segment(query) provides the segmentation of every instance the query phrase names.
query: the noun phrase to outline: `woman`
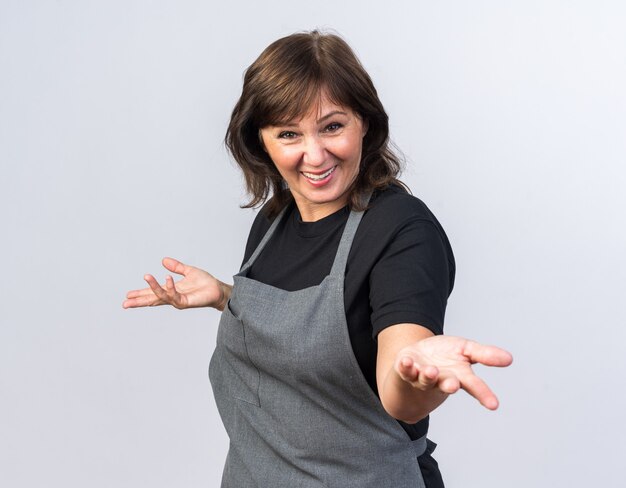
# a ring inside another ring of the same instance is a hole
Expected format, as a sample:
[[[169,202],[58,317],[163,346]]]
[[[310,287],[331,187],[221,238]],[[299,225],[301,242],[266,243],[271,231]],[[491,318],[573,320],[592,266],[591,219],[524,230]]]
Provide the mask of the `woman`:
[[[337,36],[312,32],[288,36],[271,44],[246,71],[242,95],[234,109],[226,137],[227,146],[242,169],[251,199],[248,208],[265,202],[251,229],[243,265],[231,286],[203,271],[167,257],[162,262],[169,271],[185,276],[176,285],[170,275],[162,288],[151,274],[144,277],[150,288],[128,292],[125,308],[169,304],[179,308],[210,306],[223,311],[209,373],[216,401],[231,442],[221,485],[227,487],[388,487],[444,486],[432,454],[434,443],[426,440],[428,414],[461,387],[490,409],[497,409],[497,399],[484,382],[474,375],[469,365],[476,363],[505,367],[513,360],[505,350],[441,334],[446,301],[454,282],[454,258],[444,231],[424,203],[409,194],[397,178],[401,164],[388,147],[388,119],[371,80],[347,44]]]

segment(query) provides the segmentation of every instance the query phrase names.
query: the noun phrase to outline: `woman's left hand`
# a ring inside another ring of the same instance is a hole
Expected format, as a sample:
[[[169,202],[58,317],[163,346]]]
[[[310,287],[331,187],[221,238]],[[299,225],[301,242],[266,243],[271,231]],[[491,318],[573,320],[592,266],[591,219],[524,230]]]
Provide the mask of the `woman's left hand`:
[[[498,399],[483,380],[474,374],[471,365],[477,363],[489,366],[504,367],[509,366],[512,362],[512,354],[496,346],[483,345],[474,341],[459,337],[440,335],[423,339],[400,350],[397,354],[394,369],[403,380],[419,390],[425,391],[435,388],[446,394],[454,393],[461,388],[477,399],[483,406],[494,411],[498,406]]]

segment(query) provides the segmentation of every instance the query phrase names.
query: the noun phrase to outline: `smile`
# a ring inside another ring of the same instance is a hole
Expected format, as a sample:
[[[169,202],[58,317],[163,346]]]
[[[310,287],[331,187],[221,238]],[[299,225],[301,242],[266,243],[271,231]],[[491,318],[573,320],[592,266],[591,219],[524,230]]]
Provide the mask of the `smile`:
[[[313,181],[320,181],[326,178],[331,174],[332,174],[337,167],[338,166],[334,166],[327,171],[321,174],[316,174],[304,172],[301,172],[302,175],[309,179]]]

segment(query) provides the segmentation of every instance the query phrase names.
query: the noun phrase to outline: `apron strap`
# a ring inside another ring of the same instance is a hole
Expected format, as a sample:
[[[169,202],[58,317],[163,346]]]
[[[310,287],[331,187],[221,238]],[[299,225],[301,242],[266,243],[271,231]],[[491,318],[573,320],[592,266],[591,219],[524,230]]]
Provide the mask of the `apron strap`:
[[[249,268],[253,263],[259,255],[273,234],[286,212],[288,207],[290,207],[290,204],[287,204],[280,212],[276,217],[253,253],[245,264],[240,268],[240,273]]]
[[[345,226],[339,245],[333,264],[330,275],[343,277],[352,243],[360,222],[363,216],[363,211],[359,212],[351,211]]]
[[[345,226],[333,264],[330,275],[343,277],[345,273],[345,270],[349,254],[355,234],[365,211],[356,212],[355,210],[351,211]],[[365,195],[364,201],[369,202],[372,193]]]

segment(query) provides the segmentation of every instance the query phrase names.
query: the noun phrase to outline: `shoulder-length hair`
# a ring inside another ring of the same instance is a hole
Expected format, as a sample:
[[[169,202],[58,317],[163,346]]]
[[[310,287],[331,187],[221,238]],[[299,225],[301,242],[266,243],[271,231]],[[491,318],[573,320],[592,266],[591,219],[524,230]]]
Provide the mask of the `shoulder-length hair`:
[[[242,170],[250,200],[243,208],[257,207],[272,197],[265,208],[269,217],[275,215],[293,198],[276,167],[263,148],[259,129],[272,125],[279,125],[303,116],[318,102],[323,90],[333,103],[349,108],[362,119],[368,128],[363,140],[362,157],[359,172],[350,190],[349,204],[351,209],[362,210],[367,207],[364,196],[393,183],[405,186],[397,179],[402,167],[401,159],[390,149],[388,118],[370,77],[346,42],[335,34],[323,34],[315,30],[310,32],[298,33],[280,39],[269,45],[245,72],[242,93],[233,110],[224,143]]]

